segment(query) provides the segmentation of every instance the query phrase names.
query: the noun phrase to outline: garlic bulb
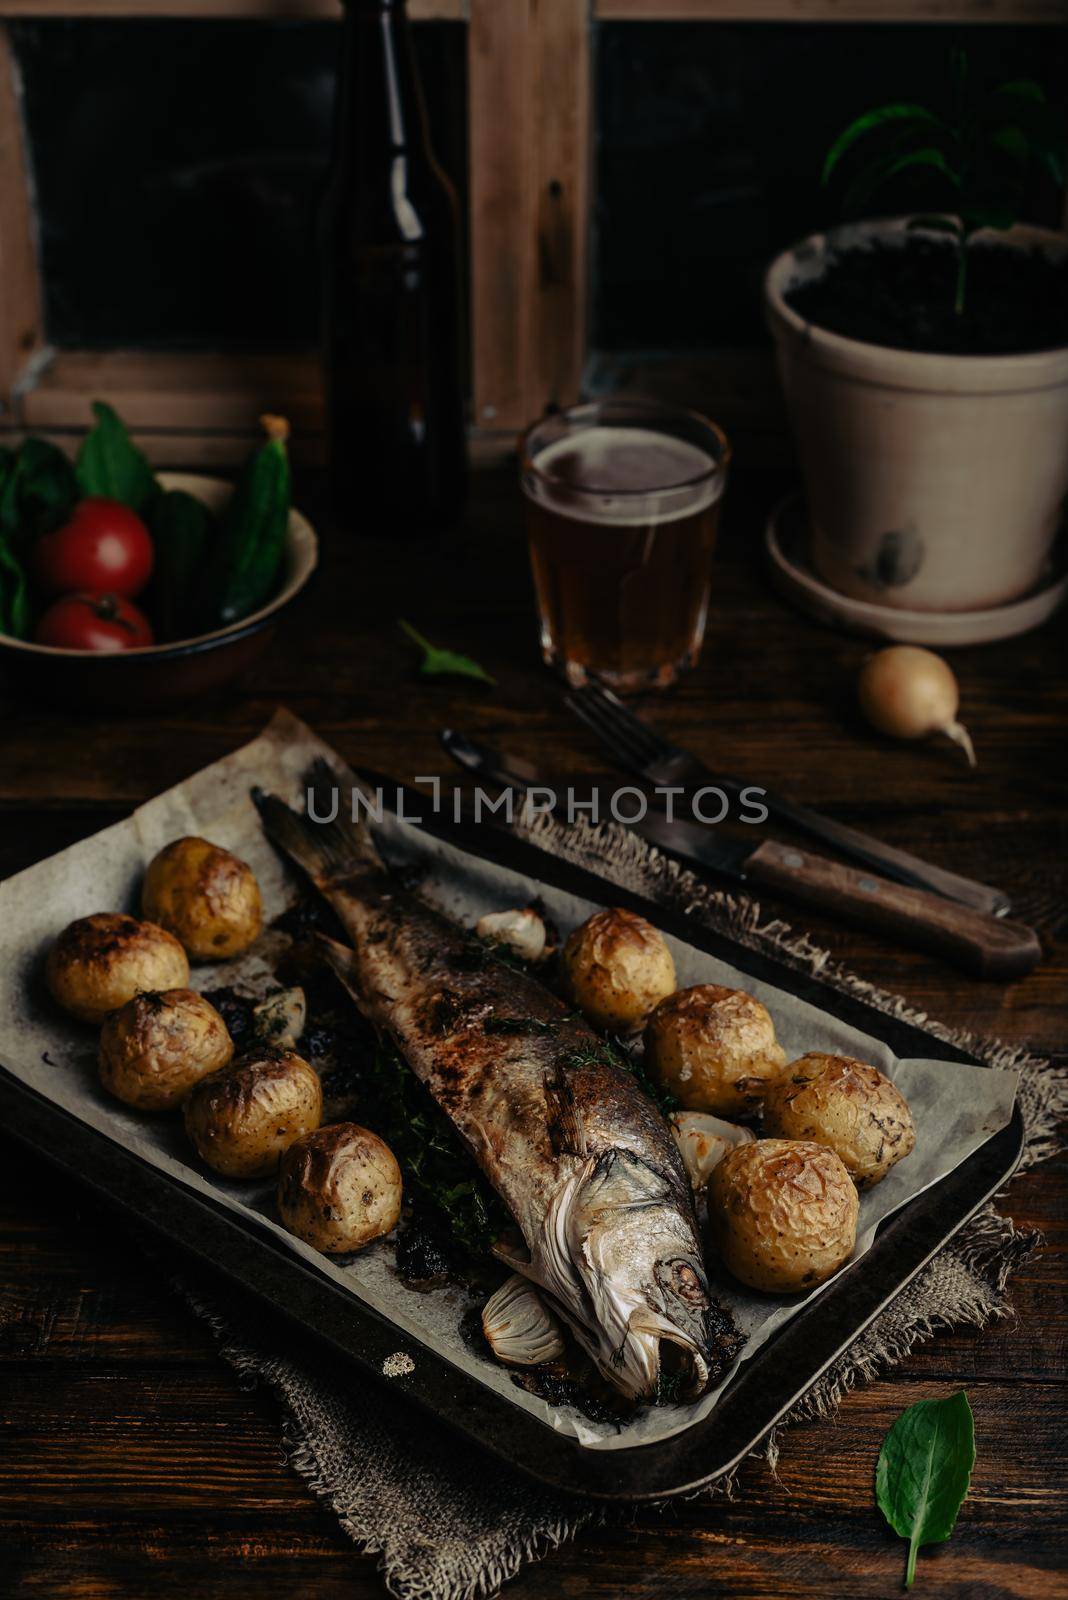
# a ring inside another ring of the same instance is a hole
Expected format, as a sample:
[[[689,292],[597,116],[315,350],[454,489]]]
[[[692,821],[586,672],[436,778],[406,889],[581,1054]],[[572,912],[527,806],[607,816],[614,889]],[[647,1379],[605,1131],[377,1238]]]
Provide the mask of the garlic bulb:
[[[505,1364],[523,1366],[541,1365],[558,1360],[564,1355],[565,1347],[560,1323],[548,1309],[536,1288],[519,1274],[512,1274],[487,1302],[482,1313],[483,1332],[494,1354]]]
[[[476,924],[476,933],[481,938],[507,945],[524,960],[536,962],[542,959],[546,950],[546,931],[544,921],[532,907],[485,914]]]
[[[284,1047],[292,1047],[303,1031],[306,1018],[306,1003],[304,991],[299,986],[270,995],[253,1008],[253,1029],[260,1040]]]
[[[680,1111],[670,1115],[669,1124],[694,1192],[699,1195],[706,1186],[715,1167],[733,1147],[753,1141],[755,1136],[750,1130],[706,1113],[690,1111]]]

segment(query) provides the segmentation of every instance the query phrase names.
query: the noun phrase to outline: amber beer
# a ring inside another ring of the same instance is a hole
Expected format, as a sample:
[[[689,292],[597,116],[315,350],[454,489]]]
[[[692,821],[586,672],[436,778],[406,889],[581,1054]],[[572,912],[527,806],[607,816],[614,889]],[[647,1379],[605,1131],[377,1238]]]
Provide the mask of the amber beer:
[[[577,684],[591,672],[622,691],[669,684],[697,660],[703,642],[712,574],[712,556],[729,455],[726,440],[717,427],[697,415],[660,406],[607,402],[573,408],[536,425],[525,435],[522,466],[533,577],[540,616],[543,658]]]

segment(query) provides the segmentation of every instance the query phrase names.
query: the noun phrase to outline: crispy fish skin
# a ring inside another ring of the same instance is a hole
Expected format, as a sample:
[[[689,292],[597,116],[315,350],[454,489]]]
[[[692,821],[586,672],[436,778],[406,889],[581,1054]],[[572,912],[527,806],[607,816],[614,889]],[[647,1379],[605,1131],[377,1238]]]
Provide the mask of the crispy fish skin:
[[[657,1109],[589,1027],[535,979],[499,961],[469,934],[400,886],[383,866],[366,830],[340,821],[316,824],[272,797],[253,791],[266,832],[305,871],[336,912],[352,944],[352,954],[334,960],[361,1009],[382,1035],[391,1039],[452,1121],[521,1229],[527,1254],[501,1256],[545,1291],[606,1377],[634,1400],[653,1397],[663,1369],[674,1374],[680,1396],[694,1397],[725,1371],[741,1343],[727,1315],[709,1298],[691,1195],[674,1141]],[[325,765],[316,778],[331,785],[336,781]]]

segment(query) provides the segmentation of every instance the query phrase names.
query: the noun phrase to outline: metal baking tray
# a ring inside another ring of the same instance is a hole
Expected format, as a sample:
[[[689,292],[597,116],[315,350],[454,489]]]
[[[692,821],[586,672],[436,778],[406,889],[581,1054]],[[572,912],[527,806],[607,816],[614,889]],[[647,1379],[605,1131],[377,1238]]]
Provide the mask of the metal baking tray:
[[[320,1341],[353,1366],[355,1372],[382,1384],[383,1361],[400,1350],[417,1357],[413,1372],[389,1385],[396,1402],[420,1405],[491,1453],[556,1489],[607,1501],[651,1500],[690,1493],[724,1475],[754,1448],[814,1382],[1013,1173],[1022,1154],[1023,1130],[1018,1106],[1011,1121],[953,1172],[883,1222],[868,1252],[797,1313],[740,1369],[709,1416],[666,1440],[602,1453],[554,1431],[424,1345],[284,1248],[271,1234],[189,1189],[20,1083],[0,1064],[0,1114],[8,1131],[246,1293],[275,1310],[296,1331]],[[628,907],[688,944],[798,996],[883,1040],[895,1054],[975,1063],[977,1059],[768,955],[755,953],[648,900],[538,850],[504,832],[436,820],[426,830],[468,851],[587,899]]]

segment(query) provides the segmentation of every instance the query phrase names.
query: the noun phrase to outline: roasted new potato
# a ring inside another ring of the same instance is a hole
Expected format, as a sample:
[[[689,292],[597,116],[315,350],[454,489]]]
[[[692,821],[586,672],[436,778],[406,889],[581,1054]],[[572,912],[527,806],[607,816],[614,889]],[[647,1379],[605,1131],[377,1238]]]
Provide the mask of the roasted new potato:
[[[687,1109],[728,1117],[751,1112],[785,1066],[786,1054],[776,1041],[774,1025],[768,1010],[759,1000],[743,991],[713,984],[703,984],[679,991],[660,1002],[648,1020],[645,1033],[646,1065],[652,1076]]]
[[[242,954],[257,938],[264,922],[259,885],[250,867],[231,852],[195,835],[174,841],[156,854],[146,871],[142,891],[142,913],[175,935],[193,961],[219,961]]]
[[[764,1126],[768,1133],[784,1138],[815,1141],[835,1151],[861,1191],[876,1184],[915,1147],[915,1130],[909,1107],[897,1088],[877,1068],[850,1057],[811,1052],[789,1065],[765,1097]]]
[[[847,1261],[855,1246],[858,1211],[857,1189],[839,1157],[827,1147],[808,1141],[764,1139],[734,1147],[714,1169],[709,1186],[709,1219],[724,1263],[735,1277],[751,1288],[772,1293],[791,1293],[811,1289],[826,1280]]]
[[[233,1045],[222,1017],[208,1001],[191,989],[179,988],[166,991],[141,993],[105,1018],[100,1038],[99,1073],[103,1088],[128,1105],[147,1112],[175,1109],[199,1080],[225,1067],[233,1057]]]
[[[314,1248],[333,1255],[359,1250],[395,1227],[401,1209],[402,1181],[400,1170],[391,1150],[376,1134],[350,1121],[318,1129],[297,1140],[286,1152],[281,1163],[277,1199],[281,1219],[286,1228]]]
[[[267,1176],[275,1171],[283,1154],[295,1141],[319,1126],[322,1113],[322,1093],[318,1075],[305,1060],[290,1050],[256,1047],[228,1068],[204,1080],[191,1091],[184,1103],[185,1127],[201,1158],[214,1170],[229,1178],[246,1179]]]
[[[563,962],[566,981],[576,1005],[594,1025],[619,1034],[639,1031],[650,1011],[675,989],[676,976],[672,956],[661,934],[645,919],[622,908],[598,911],[570,935],[563,949]]]
[[[181,944],[160,926],[118,913],[98,913],[77,920],[65,927],[48,952],[45,969],[48,988],[59,1006],[86,1023],[100,1023],[109,1012],[123,1005],[138,993],[184,987],[189,981],[189,964]]]

